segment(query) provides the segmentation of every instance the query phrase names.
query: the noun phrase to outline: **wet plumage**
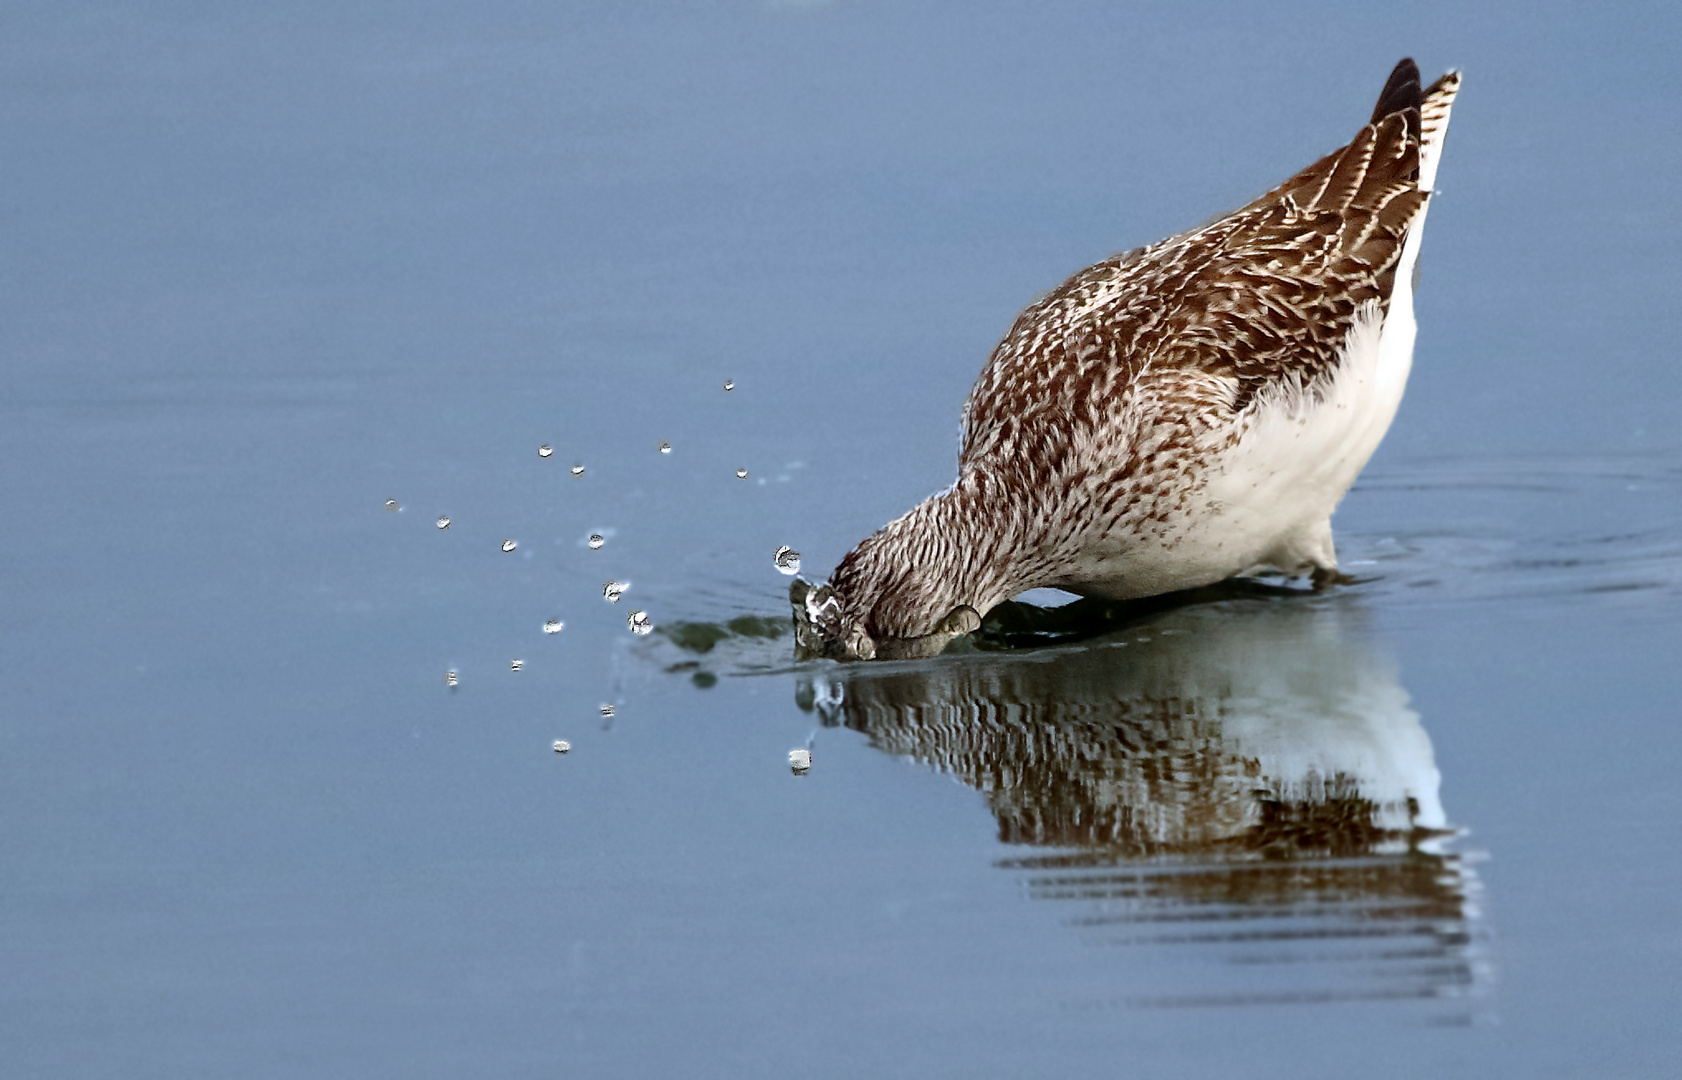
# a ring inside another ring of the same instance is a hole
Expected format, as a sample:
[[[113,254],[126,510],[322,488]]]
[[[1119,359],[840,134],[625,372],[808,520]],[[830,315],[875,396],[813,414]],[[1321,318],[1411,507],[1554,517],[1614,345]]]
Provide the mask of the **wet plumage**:
[[[859,659],[932,655],[1002,600],[1039,585],[1118,599],[1153,595],[1267,569],[1336,579],[1329,517],[1386,431],[1404,388],[1413,345],[1412,276],[1435,171],[1459,77],[1453,72],[1421,91],[1417,66],[1405,59],[1394,69],[1370,121],[1351,141],[1253,202],[1205,226],[1085,269],[1021,313],[987,362],[965,404],[958,480],[864,541],[816,589],[798,580],[792,589],[799,655]]]

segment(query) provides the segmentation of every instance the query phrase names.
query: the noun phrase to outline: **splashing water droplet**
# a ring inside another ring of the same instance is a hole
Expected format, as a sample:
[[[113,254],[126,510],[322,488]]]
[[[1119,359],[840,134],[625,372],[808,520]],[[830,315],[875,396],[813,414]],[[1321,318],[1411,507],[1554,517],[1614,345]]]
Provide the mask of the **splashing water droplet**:
[[[388,512],[398,512],[401,508],[397,500],[388,498],[384,503],[384,509]]]
[[[628,582],[609,581],[604,583],[602,590],[603,597],[610,603],[617,603],[620,597],[629,586]]]
[[[592,550],[598,550],[604,545],[605,541],[604,537],[600,534],[591,534],[588,541],[588,547]]]
[[[662,454],[669,454],[672,448],[670,442],[662,440],[658,445],[658,451]]]
[[[447,687],[454,687],[458,685],[459,679],[458,671],[453,670],[447,670],[444,677],[444,682]]]
[[[785,575],[793,575],[798,573],[801,565],[800,558],[800,553],[785,545],[777,548],[774,554],[774,566]]]
[[[581,477],[585,472],[585,467],[581,464],[576,464],[570,468],[570,472],[573,477]]]
[[[744,468],[739,468],[735,474],[738,479],[746,479],[748,476],[748,470]]]
[[[440,530],[444,530],[448,529],[451,523],[451,519],[447,516],[439,516],[436,521],[436,527]]]
[[[505,553],[513,552],[517,547],[517,542],[512,539],[505,539],[501,545],[501,551]]]
[[[553,454],[553,450],[551,446],[547,444],[539,445],[538,452],[539,458],[548,458]]]
[[[723,382],[723,389],[727,392],[732,391],[735,385],[733,380],[728,379]]]
[[[516,672],[522,671],[524,662],[522,659],[513,659],[510,663],[510,670]]]
[[[806,749],[796,749],[790,751],[788,756],[791,769],[797,775],[806,773],[810,770],[812,762],[811,752]]]
[[[564,623],[558,619],[549,619],[543,625],[543,632],[550,635],[557,634],[564,628]]]
[[[552,744],[553,751],[560,754],[565,754],[569,752],[571,748],[571,744],[565,740],[555,740]]]
[[[600,705],[600,715],[606,718],[612,718],[615,714],[615,706],[610,703],[604,703]]]
[[[628,615],[627,622],[629,628],[635,635],[642,636],[652,631],[653,625],[645,612],[640,610],[634,610]]]

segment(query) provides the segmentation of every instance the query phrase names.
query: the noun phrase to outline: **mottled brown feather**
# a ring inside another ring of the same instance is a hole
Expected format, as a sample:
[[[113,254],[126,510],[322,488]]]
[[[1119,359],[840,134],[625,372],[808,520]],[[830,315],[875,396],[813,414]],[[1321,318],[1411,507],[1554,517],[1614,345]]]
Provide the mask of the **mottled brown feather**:
[[[1322,159],[1246,207],[1193,233],[1117,257],[1080,272],[1020,315],[984,369],[967,404],[961,462],[983,458],[1002,441],[1020,445],[1025,439],[1055,453],[1068,438],[1067,424],[1102,414],[1101,402],[1143,369],[1182,366],[1240,381],[1232,406],[1241,408],[1267,380],[1287,376],[1307,380],[1333,363],[1361,302],[1386,302],[1406,228],[1425,201],[1413,182],[1418,170],[1417,83],[1413,105],[1365,127],[1349,145]]]

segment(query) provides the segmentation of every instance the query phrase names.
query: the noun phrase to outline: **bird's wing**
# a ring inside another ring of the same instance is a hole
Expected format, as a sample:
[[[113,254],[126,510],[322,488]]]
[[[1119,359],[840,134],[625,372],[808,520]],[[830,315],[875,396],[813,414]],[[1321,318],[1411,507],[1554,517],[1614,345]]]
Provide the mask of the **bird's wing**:
[[[1241,411],[1267,383],[1287,377],[1304,386],[1335,363],[1357,313],[1367,303],[1387,305],[1406,234],[1424,207],[1429,192],[1422,184],[1422,134],[1432,169],[1458,79],[1452,74],[1421,92],[1416,66],[1405,60],[1390,77],[1371,121],[1349,143],[1239,210],[1194,231],[1108,260],[1081,272],[1023,312],[991,356],[965,406],[963,458],[966,462],[998,454],[1065,453],[1080,440],[1080,431],[1101,425],[1110,407],[1141,374],[1176,370],[1221,384],[1232,411]],[[1050,460],[1039,462],[1034,473],[1056,468]]]

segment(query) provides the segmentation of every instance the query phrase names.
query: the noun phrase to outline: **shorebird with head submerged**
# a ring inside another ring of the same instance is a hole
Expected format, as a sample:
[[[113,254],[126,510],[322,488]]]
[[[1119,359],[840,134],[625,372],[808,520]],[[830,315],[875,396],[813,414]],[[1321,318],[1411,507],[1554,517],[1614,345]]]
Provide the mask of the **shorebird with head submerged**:
[[[1250,204],[1199,228],[1084,269],[1023,312],[994,351],[964,405],[958,480],[859,544],[821,586],[798,580],[791,587],[798,657],[853,660],[929,657],[978,625],[990,607],[1043,585],[1114,600],[1151,596],[1268,570],[1310,575],[1318,588],[1339,580],[1329,518],[1389,428],[1405,388],[1415,335],[1412,295],[1422,229],[1460,75],[1451,72],[1422,90],[1416,63],[1406,58],[1391,73],[1369,123],[1349,142]]]

